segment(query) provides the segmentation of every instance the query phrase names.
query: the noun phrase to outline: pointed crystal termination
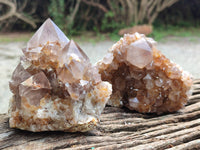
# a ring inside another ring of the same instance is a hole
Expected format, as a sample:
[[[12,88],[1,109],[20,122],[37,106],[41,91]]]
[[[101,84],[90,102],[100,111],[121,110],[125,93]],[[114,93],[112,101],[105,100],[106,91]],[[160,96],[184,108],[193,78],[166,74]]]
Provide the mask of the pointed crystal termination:
[[[18,87],[19,89],[19,84],[26,80],[27,79],[31,76],[31,74],[25,70],[21,63],[22,62],[20,62],[14,71],[12,77],[11,81],[9,83],[10,88],[12,92],[12,93],[17,94],[19,90]]]
[[[87,56],[83,51],[78,45],[77,43],[72,40],[70,40],[70,42],[64,47],[62,51],[63,51],[62,56],[61,55],[63,63],[65,63],[69,64],[71,62],[72,58],[76,58],[76,61],[89,62],[89,58]]]
[[[46,76],[43,72],[41,72],[32,76],[23,82],[19,85],[19,95],[31,105],[39,106],[40,104],[40,100],[45,96],[49,94],[50,94],[51,88],[50,84]]]
[[[24,50],[23,48],[23,52],[26,57],[31,60],[37,60],[41,57],[49,57],[49,54],[51,54],[51,59],[55,61],[55,56],[53,55],[52,54],[58,53],[59,49],[59,47],[62,48],[69,42],[69,40],[65,35],[51,19],[47,19],[37,31],[29,41],[28,40],[27,46]]]
[[[10,84],[10,88],[13,93],[13,97],[10,104],[10,127],[36,132],[43,131],[54,131],[58,130],[72,132],[79,131],[84,132],[94,128],[99,120],[100,115],[104,108],[112,92],[112,87],[110,83],[102,81],[97,69],[91,65],[89,59],[83,51],[73,40],[69,41],[68,39],[52,21],[49,18],[40,28],[27,44],[27,48],[23,49],[24,55],[14,72]]]
[[[47,19],[37,31],[30,40],[29,40],[27,44],[27,48],[29,49],[42,46],[43,45],[47,43],[48,42],[59,42],[64,45],[67,43],[68,43],[69,40],[65,35],[51,19]]]
[[[176,111],[180,109],[186,104],[190,94],[190,90],[192,83],[192,79],[191,75],[182,70],[179,66],[173,63],[157,50],[155,44],[156,43],[152,38],[147,38],[143,35],[137,33],[133,34],[127,34],[122,38],[115,44],[113,46],[103,60],[98,62],[97,66],[102,77],[102,80],[112,82],[113,92],[109,101],[108,104],[114,106],[125,106],[132,110],[135,110],[144,113],[157,113],[172,112]]]
[[[74,82],[74,81],[83,79],[84,75],[88,69],[89,63],[89,59],[80,47],[72,40],[63,48],[60,63],[61,64],[61,68],[58,69],[58,78],[63,82],[70,82],[68,83]],[[68,76],[66,79],[66,75]]]

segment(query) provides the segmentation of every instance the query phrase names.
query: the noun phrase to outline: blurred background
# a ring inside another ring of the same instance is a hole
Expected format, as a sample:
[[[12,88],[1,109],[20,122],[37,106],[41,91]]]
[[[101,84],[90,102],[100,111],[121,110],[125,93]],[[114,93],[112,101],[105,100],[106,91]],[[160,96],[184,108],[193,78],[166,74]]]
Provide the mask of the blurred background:
[[[182,35],[197,34],[194,29],[200,26],[200,0],[127,0],[41,0],[30,1],[26,0],[0,0],[0,29],[1,33],[8,32],[34,32],[48,17],[52,18],[57,25],[69,36],[80,35],[87,31],[94,32],[96,35],[104,33],[108,33],[109,37],[113,39],[117,39],[117,36],[120,29],[131,27],[135,25],[148,24],[154,26],[154,32],[151,32],[153,37],[158,40],[164,36],[169,35]],[[189,28],[191,32],[182,33]]]
[[[155,39],[158,43],[157,47],[169,58],[181,66],[192,74],[196,78],[200,78],[200,4],[200,0],[36,0],[32,1],[26,0],[0,0],[0,79],[0,113],[6,113],[8,109],[8,104],[11,94],[9,90],[8,83],[14,70],[18,63],[20,55],[22,55],[21,48],[25,47],[26,43],[40,26],[47,18],[51,18],[70,39],[73,38],[87,54],[90,58],[93,64],[103,58],[109,48],[126,33],[130,33],[139,32],[147,35]]]

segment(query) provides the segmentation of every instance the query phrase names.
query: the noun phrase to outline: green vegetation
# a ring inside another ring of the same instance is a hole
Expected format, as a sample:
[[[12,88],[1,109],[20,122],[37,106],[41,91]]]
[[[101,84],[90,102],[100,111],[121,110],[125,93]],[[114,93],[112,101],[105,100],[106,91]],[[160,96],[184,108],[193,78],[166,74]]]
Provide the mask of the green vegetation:
[[[89,42],[95,44],[97,42],[101,41],[110,40],[109,35],[110,34],[105,34],[97,32],[98,33],[94,32],[90,32],[85,31],[81,32],[81,35],[75,35],[70,38],[74,40],[78,43],[83,42]]]
[[[15,17],[10,17],[0,22],[0,30],[2,33],[11,32],[30,31],[34,32],[36,29],[30,27],[37,23],[37,29],[49,16],[69,38],[81,39],[81,41],[88,41],[95,43],[96,41],[110,39],[116,41],[120,39],[118,32],[121,29],[131,27],[135,25],[149,23],[154,25],[154,32],[150,36],[159,41],[168,36],[179,36],[183,37],[194,36],[199,36],[200,19],[200,0],[194,0],[190,1],[186,0],[171,0],[170,7],[167,0],[159,0],[149,9],[151,1],[146,2],[142,5],[145,0],[137,0],[137,4],[133,2],[112,0],[107,1],[93,0],[59,0],[37,1],[33,1],[29,3],[25,0],[16,0],[16,2],[11,2],[16,6],[16,11],[22,13],[26,20],[24,21]],[[3,36],[5,37],[0,37],[0,42],[17,41],[23,41],[28,39],[22,37],[12,38]],[[9,14],[9,5],[6,7],[1,7],[7,4],[0,3],[0,13],[5,14],[3,15]],[[88,35],[88,31],[93,33]],[[29,19],[31,15],[33,19]],[[23,6],[22,8],[18,6]],[[159,10],[161,11],[154,11]]]
[[[188,27],[180,28],[182,27],[175,27],[170,26],[166,27],[154,27],[153,32],[151,35],[148,35],[152,37],[157,41],[159,41],[166,37],[172,36],[183,37],[200,37],[200,28]]]
[[[153,38],[157,41],[161,41],[163,40],[167,37],[190,37],[190,41],[192,42],[196,42],[197,41],[196,37],[200,37],[200,28],[188,27],[180,28],[182,27],[175,27],[169,26],[167,27],[154,27],[153,32],[152,34],[148,35],[148,36]],[[81,32],[83,33],[79,36],[73,36],[73,37],[77,42],[86,41],[93,43],[95,43],[99,41],[108,40],[117,41],[121,38],[120,37],[118,34],[118,30],[116,30],[110,33],[103,34],[98,32]]]
[[[164,38],[169,37],[174,37],[172,36],[177,37],[200,37],[200,28],[188,27],[177,27],[170,26],[166,27],[154,27],[153,29],[153,33],[147,36],[154,38],[157,41],[162,41]],[[114,31],[114,32],[108,34],[108,36],[111,40],[116,41],[120,39],[120,36],[118,35],[118,31]],[[195,41],[196,38],[193,38],[189,41]]]
[[[64,9],[65,11],[65,6],[64,2],[65,4],[64,0],[50,0],[50,4],[48,8],[49,15],[53,17],[55,22],[56,22],[61,30],[65,30],[65,26],[64,26],[66,22],[65,14]]]
[[[117,33],[119,29],[123,28],[127,27],[126,26],[125,22],[118,22],[114,21],[114,17],[115,17],[113,12],[111,11],[110,11],[106,13],[105,14],[102,20],[101,27],[101,31],[107,32],[110,31],[114,31],[112,32]],[[133,25],[132,23],[131,25]]]
[[[65,15],[65,1],[63,0],[50,0],[50,4],[48,8],[49,15],[52,17],[53,17],[53,19],[62,31],[66,32],[68,30],[67,27],[69,28],[70,28],[69,24],[68,26],[66,26],[67,19]]]
[[[64,0],[50,0],[50,5],[48,7],[48,13],[49,15],[59,27],[63,32],[68,34],[68,36],[75,35],[79,32],[79,28],[78,27],[74,28],[75,16],[78,10],[78,8],[80,4],[80,2],[78,3],[75,2],[77,1],[71,1],[73,0],[68,1],[71,3],[66,3],[66,1]],[[75,4],[75,8],[74,6]],[[77,9],[76,7],[77,5]]]
[[[157,41],[162,41],[167,37],[190,37],[190,39],[188,39],[192,42],[197,42],[197,38],[195,37],[200,37],[200,28],[188,27],[181,28],[179,27],[174,27],[170,26],[168,27],[154,27],[153,32],[152,34],[148,35],[148,36],[153,38]],[[90,32],[84,31],[79,34],[81,35],[75,35],[70,38],[74,39],[77,42],[89,42],[94,44],[97,42],[107,40],[117,41],[121,38],[120,37],[118,34],[118,30],[113,31],[115,32],[107,33],[100,33],[100,32],[96,30],[95,32]],[[12,33],[11,35],[7,34],[1,34],[0,37],[0,42],[6,43],[13,42],[27,42],[33,34],[34,33],[23,33],[25,34],[14,33],[14,36]]]

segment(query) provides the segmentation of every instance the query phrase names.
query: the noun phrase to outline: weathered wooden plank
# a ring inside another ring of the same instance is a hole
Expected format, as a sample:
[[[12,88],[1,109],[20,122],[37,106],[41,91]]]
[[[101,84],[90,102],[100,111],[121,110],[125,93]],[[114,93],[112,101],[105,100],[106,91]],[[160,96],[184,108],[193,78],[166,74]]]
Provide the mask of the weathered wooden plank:
[[[178,146],[167,149],[168,150],[178,150],[176,149],[183,150],[189,150],[196,149],[200,149],[200,139],[199,139],[186,143],[179,145]]]
[[[185,108],[175,113],[159,115],[153,114],[142,114],[122,108],[106,107],[101,117],[101,122],[94,131],[83,133],[48,132],[35,133],[14,129],[10,129],[8,125],[8,117],[6,114],[0,115],[0,149],[48,149],[95,149],[143,149],[154,149],[166,149],[173,150],[178,149],[182,150],[191,149],[200,149],[200,80],[196,80],[195,79],[193,87],[193,94]]]

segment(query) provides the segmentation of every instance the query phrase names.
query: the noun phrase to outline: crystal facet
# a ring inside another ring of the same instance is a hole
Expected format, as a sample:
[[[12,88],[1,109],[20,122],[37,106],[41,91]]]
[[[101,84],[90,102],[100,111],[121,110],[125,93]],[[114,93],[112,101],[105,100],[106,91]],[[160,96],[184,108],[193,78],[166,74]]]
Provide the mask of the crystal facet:
[[[18,90],[19,84],[29,78],[31,75],[28,71],[25,70],[21,63],[22,62],[20,62],[14,71],[12,77],[11,81],[9,83],[10,88],[13,93],[16,94],[18,93]]]
[[[47,78],[43,72],[41,72],[32,76],[23,82],[19,85],[19,94],[21,98],[26,99],[27,99],[28,103],[31,105],[39,106],[40,105],[40,101],[45,95],[50,94],[51,88],[50,84]]]
[[[144,38],[140,38],[142,39],[139,39],[133,43],[130,44],[127,48],[127,58],[126,58],[128,62],[135,66],[139,68],[143,68],[152,61],[153,58],[152,53],[152,49],[151,49],[149,44],[148,44],[146,39]]]
[[[125,106],[132,110],[135,110],[144,113],[154,113],[173,112],[178,110],[186,104],[190,94],[190,90],[192,83],[192,79],[191,75],[184,71],[177,65],[168,59],[158,50],[157,50],[155,45],[156,43],[153,39],[147,38],[141,34],[136,33],[134,34],[127,34],[122,38],[115,44],[113,46],[103,60],[98,62],[97,66],[102,77],[102,80],[112,82],[113,92],[109,101],[108,104],[114,106]]]
[[[64,82],[66,81],[69,82],[73,82],[74,80],[78,80],[82,79],[84,75],[88,69],[89,61],[89,59],[79,46],[72,40],[63,48],[60,63],[61,61],[61,67],[59,67],[58,72],[58,78]],[[66,78],[63,74],[70,76],[69,78]]]
[[[60,44],[64,46],[65,44],[69,42],[69,40],[65,35],[57,26],[51,19],[47,19],[43,24],[37,31],[33,36],[28,42],[27,45],[27,49],[31,49],[36,48],[42,46],[48,42],[56,42],[56,41],[60,43]]]
[[[99,117],[112,92],[112,87],[110,83],[102,81],[97,69],[91,65],[89,59],[83,51],[73,40],[69,41],[67,37],[62,32],[49,18],[39,29],[27,44],[27,48],[23,49],[24,55],[12,76],[10,83],[10,88],[13,94],[10,105],[10,127],[36,132],[43,131],[53,131],[57,130],[73,132],[78,131],[84,132],[93,128],[99,120]]]

